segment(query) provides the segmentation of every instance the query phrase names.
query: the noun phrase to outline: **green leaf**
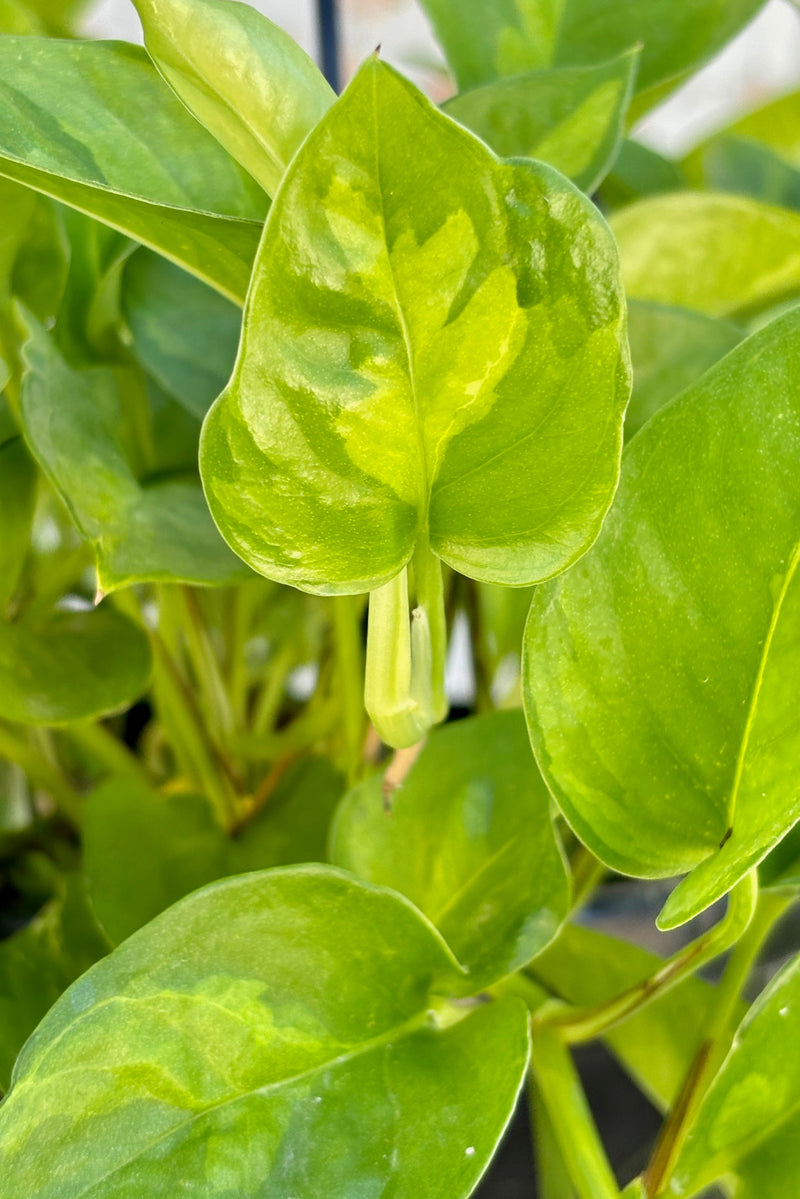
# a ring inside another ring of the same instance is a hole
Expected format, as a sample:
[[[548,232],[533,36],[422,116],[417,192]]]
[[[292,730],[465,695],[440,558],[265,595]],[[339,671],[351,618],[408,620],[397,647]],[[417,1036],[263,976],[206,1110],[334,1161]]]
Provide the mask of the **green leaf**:
[[[143,51],[124,43],[57,41],[50,39],[1,37],[0,46],[0,173],[83,211],[155,249],[240,303],[245,294],[267,204],[262,191],[187,112],[160,78]]]
[[[329,867],[300,867],[230,879],[192,895],[137,933],[75,984],[46,1017],[21,1054],[0,1116],[5,1184],[20,1199],[75,1199],[90,1192],[99,1199],[139,1199],[144,1194],[192,1189],[206,1198],[306,1195],[344,1197],[390,1193],[400,1199],[460,1199],[471,1193],[510,1117],[525,1072],[528,1051],[527,1012],[517,999],[480,1006],[462,1018],[464,1009],[430,1010],[436,979],[453,968],[453,959],[430,925],[401,896],[358,883]]]
[[[562,581],[537,589],[526,632],[525,697],[532,741],[546,780],[575,831],[604,862],[625,873],[656,878],[695,869],[672,894],[659,920],[663,928],[683,922],[721,896],[771,849],[800,816],[794,761],[800,749],[793,681],[800,669],[796,632],[800,594],[795,578],[800,542],[800,479],[796,467],[800,435],[796,366],[800,343],[800,312],[794,311],[753,335],[652,420],[628,445],[617,500],[593,551]]]
[[[524,0],[431,0],[422,0],[461,89],[549,65],[586,65],[611,58],[639,41],[643,46],[638,91],[644,91],[680,77],[709,58],[763,7],[764,0],[694,0],[689,6],[670,0]]]
[[[62,893],[50,901],[24,929],[0,943],[0,1090],[7,1090],[14,1062],[25,1041],[48,1010],[71,983],[109,950],[109,946],[91,912],[81,880],[75,875],[65,879]]]
[[[315,593],[357,593],[378,588],[400,572],[427,530],[434,554],[473,578],[519,585],[549,576],[577,559],[596,534],[616,484],[621,415],[629,388],[615,251],[604,224],[588,200],[549,167],[527,161],[502,162],[388,67],[373,57],[306,141],[290,167],[268,219],[248,301],[240,353],[231,383],[207,416],[201,441],[201,471],[211,511],[228,543],[259,572]]]
[[[26,370],[23,382],[21,412],[25,435],[33,454],[62,497],[79,531],[92,545],[96,561],[99,590],[104,594],[121,586],[140,581],[173,581],[221,585],[238,581],[248,573],[220,539],[208,512],[198,479],[183,475],[136,478],[144,469],[136,453],[147,455],[129,429],[137,382],[126,370],[102,367],[77,372],[64,361],[43,329],[28,319],[30,338],[22,351]]]
[[[757,999],[739,1030],[731,1050],[703,1102],[664,1195],[692,1195],[724,1175],[735,1172],[741,1183],[736,1190],[737,1199],[757,1199],[764,1196],[790,1196],[794,1191],[800,1167],[800,1046],[796,1016],[800,999],[800,957],[794,957]]]
[[[27,724],[64,724],[114,712],[125,707],[144,692],[148,683],[151,661],[148,641],[142,630],[107,605],[93,610],[29,611],[12,624],[0,623],[0,709],[4,718]]]
[[[639,51],[634,50],[599,66],[564,68],[534,72],[493,82],[461,93],[442,105],[446,113],[476,133],[501,157],[523,156],[544,160],[571,178],[583,191],[592,192],[611,167],[623,136],[625,119],[633,90]]]
[[[708,317],[700,313],[645,301],[632,300],[628,307],[628,328],[634,372],[634,389],[625,419],[625,435],[630,438],[663,405],[695,381],[710,367],[734,347],[745,336],[745,331],[730,321]]]
[[[169,262],[145,249],[139,249],[127,263],[123,276],[121,300],[122,314],[132,337],[133,352],[145,369],[192,414],[202,419],[211,403],[224,388],[231,374],[238,344],[241,322],[241,311],[220,295]]]
[[[433,734],[387,809],[383,775],[376,775],[350,792],[341,803],[331,834],[331,860],[372,883],[389,886],[403,893],[436,925],[469,975],[461,988],[473,993],[518,970],[551,941],[568,910],[567,878],[550,817],[550,798],[532,759],[521,711],[508,711],[456,723]]]
[[[603,210],[620,207],[647,196],[680,190],[688,185],[681,166],[644,145],[632,139],[626,139],[622,144],[619,154],[610,173],[601,186],[599,196]]]
[[[161,73],[187,107],[241,165],[259,182],[268,194],[273,196],[293,154],[336,97],[314,63],[287,33],[249,5],[228,0],[133,0],[142,22],[147,50]]]
[[[15,591],[28,550],[37,488],[37,471],[20,437],[14,437],[0,444],[0,615]]]
[[[342,791],[341,779],[325,759],[308,759],[290,767],[271,796],[267,805],[232,837],[221,829],[206,798],[189,794],[162,795],[134,780],[117,778],[102,784],[88,799],[83,828],[84,864],[91,901],[99,920],[113,944],[117,944],[194,889],[224,876],[276,866],[325,859],[327,828]]]
[[[699,978],[688,978],[605,1034],[603,1039],[651,1101],[663,1110],[669,1109],[676,1098],[703,1039],[713,990]],[[661,958],[633,944],[571,923],[564,927],[555,941],[536,960],[529,969],[534,978],[569,1003],[586,1007],[599,1005],[652,976],[664,962]]]
[[[21,0],[0,0],[0,32],[17,35],[25,35],[44,34],[46,31],[40,18],[33,12],[28,4],[24,4]]]
[[[624,282],[629,297],[697,310],[712,316],[728,316],[766,306],[800,290],[800,214],[735,195],[683,193],[645,199],[613,215],[610,222],[619,246]]]

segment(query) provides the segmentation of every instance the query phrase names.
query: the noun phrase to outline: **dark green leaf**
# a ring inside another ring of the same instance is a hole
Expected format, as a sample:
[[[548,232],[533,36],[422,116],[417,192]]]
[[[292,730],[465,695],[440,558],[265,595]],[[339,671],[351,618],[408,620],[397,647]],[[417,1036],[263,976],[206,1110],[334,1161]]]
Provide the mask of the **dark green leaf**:
[[[664,928],[685,921],[728,890],[779,841],[800,815],[795,763],[800,747],[793,679],[800,672],[796,567],[800,550],[800,410],[795,374],[800,342],[800,312],[795,311],[753,335],[652,420],[628,445],[617,501],[591,554],[562,581],[536,591],[526,634],[526,704],[533,743],[547,782],[579,836],[610,866],[637,876],[667,876],[696,868],[672,895],[661,917]]]
[[[103,927],[113,943],[117,944],[192,890],[227,875],[300,862],[325,860],[328,824],[343,790],[340,778],[325,759],[309,759],[289,769],[263,809],[232,837],[221,829],[204,797],[188,794],[162,795],[131,779],[110,779],[92,794],[87,804],[84,828],[84,862],[92,904]]]
[[[150,653],[147,638],[135,625],[106,605],[91,611],[57,610],[53,612],[26,614],[12,624],[0,624],[0,710],[4,718],[28,724],[63,724],[109,713],[127,706],[146,689],[150,671]]]
[[[638,90],[647,90],[679,77],[709,58],[760,10],[765,0],[694,0],[690,5],[669,0],[562,0],[555,5],[552,0],[491,0],[422,0],[461,88],[551,65],[584,65],[606,60],[641,41],[643,48]]]
[[[316,593],[356,593],[376,588],[400,573],[427,524],[433,553],[472,578],[521,585],[558,572],[581,555],[599,528],[617,479],[621,412],[628,396],[628,375],[615,251],[596,209],[550,167],[526,161],[502,162],[388,67],[371,58],[293,160],[268,221],[247,306],[242,344],[232,383],[206,418],[201,445],[201,470],[211,510],[226,539],[257,571]]]
[[[133,352],[148,372],[191,413],[201,418],[225,386],[231,374],[238,344],[241,321],[241,311],[220,295],[169,262],[145,249],[140,249],[128,262],[123,277],[121,302],[123,315],[132,336]]]
[[[745,331],[730,321],[708,317],[700,313],[645,301],[632,300],[628,307],[628,328],[634,372],[634,389],[625,419],[625,435],[630,438],[657,411],[668,401],[698,379],[704,372],[734,347],[745,336]]]
[[[240,303],[244,297],[267,203],[262,192],[186,110],[160,78],[144,52],[127,44],[0,37],[0,172],[102,220],[174,260]]]
[[[692,309],[714,316],[727,316],[764,307],[800,290],[800,214],[735,195],[682,193],[648,198],[615,214],[610,221],[620,249],[624,281],[629,297]]]
[[[797,1010],[800,1003],[800,956],[786,966],[754,1004],[738,1032],[731,1051],[706,1096],[664,1195],[675,1196],[693,1195],[712,1182],[734,1172],[741,1181],[736,1190],[737,1199],[769,1199],[793,1195],[800,1170],[800,1044],[798,1040]]]
[[[501,157],[523,156],[545,160],[568,176],[583,190],[591,193],[608,171],[617,153],[634,84],[638,52],[634,50],[599,66],[562,68],[503,79],[460,93],[442,106],[449,115],[475,132]]]
[[[48,903],[27,927],[0,943],[0,1090],[7,1090],[14,1062],[23,1044],[50,1007],[73,981],[109,950],[109,945],[95,921],[87,901],[81,880],[74,875],[65,880],[62,893]]]
[[[346,1199],[383,1192],[399,1199],[462,1199],[474,1188],[511,1114],[528,1059],[525,1007],[513,999],[481,1006],[464,1017],[464,1009],[430,1010],[436,979],[453,968],[452,958],[429,924],[402,897],[354,881],[328,867],[304,867],[244,876],[210,886],[163,914],[90,971],[56,1004],[22,1052],[0,1118],[4,1150],[4,1184],[18,1199],[76,1199],[91,1192],[97,1199],[140,1199],[143,1194],[193,1190],[207,1198],[304,1195]]]
[[[314,63],[289,35],[248,4],[222,0],[133,0],[143,24],[146,47],[163,76],[192,113],[272,196],[299,145],[328,109],[336,97]]]
[[[331,859],[369,882],[392,887],[406,895],[435,924],[469,974],[464,986],[471,994],[522,967],[553,938],[568,909],[567,878],[550,817],[550,798],[532,759],[521,711],[507,711],[453,724],[433,734],[405,781],[392,797],[388,813],[380,774],[350,792],[340,807],[331,835]]]
[[[648,196],[680,190],[686,187],[687,182],[680,165],[664,157],[648,147],[632,139],[626,139],[622,144],[619,154],[610,173],[600,188],[600,200],[603,208],[617,208]]]
[[[30,321],[30,337],[22,352],[26,368],[20,407],[26,438],[35,457],[65,502],[81,534],[93,544],[101,593],[138,581],[181,581],[199,584],[226,584],[239,580],[248,573],[221,540],[210,518],[198,479],[187,476],[142,478],[148,451],[130,428],[134,404],[145,399],[136,395],[137,382],[128,372],[104,366],[78,372],[64,362],[47,333]]]

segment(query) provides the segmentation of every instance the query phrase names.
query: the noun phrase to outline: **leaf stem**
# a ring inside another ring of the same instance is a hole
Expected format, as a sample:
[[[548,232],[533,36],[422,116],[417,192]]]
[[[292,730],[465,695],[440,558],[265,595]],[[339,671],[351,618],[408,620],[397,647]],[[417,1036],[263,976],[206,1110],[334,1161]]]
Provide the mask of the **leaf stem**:
[[[204,617],[196,593],[186,585],[176,588],[175,595],[184,617],[182,622],[193,673],[199,686],[206,715],[211,727],[224,735],[233,732],[235,720],[232,705],[216,654],[210,640]]]
[[[619,1199],[619,1190],[592,1116],[581,1082],[568,1048],[556,1029],[532,1021],[532,1071],[535,1083],[546,1108],[555,1141],[567,1171],[580,1199]]]
[[[792,901],[792,896],[766,891],[760,896],[754,916],[733,950],[716,990],[705,1038],[697,1053],[674,1106],[663,1126],[662,1131],[642,1180],[645,1197],[652,1199],[661,1194],[670,1177],[694,1122],[701,1103],[731,1046],[737,1022],[737,1008],[741,993],[772,926]],[[753,870],[749,874],[756,888],[757,871]]]
[[[148,773],[139,760],[102,722],[93,723],[88,722],[70,725],[65,731],[69,738],[105,766],[111,774],[131,777],[151,787],[152,782]]]
[[[718,924],[672,956],[651,976],[606,1002],[591,1008],[570,1008],[560,1004],[549,1005],[538,1016],[539,1021],[558,1027],[567,1042],[574,1044],[594,1039],[639,1010],[728,949],[744,934],[754,914],[757,897],[757,880],[751,871],[731,892],[726,914]]]
[[[336,644],[339,687],[342,699],[342,724],[345,746],[346,773],[350,787],[356,782],[360,771],[361,754],[364,737],[364,712],[362,692],[363,659],[359,623],[359,609],[357,596],[342,595],[333,597],[333,616]]]
[[[0,724],[0,755],[20,766],[34,784],[49,794],[60,812],[76,827],[80,827],[82,820],[82,807],[80,795],[59,768],[49,761],[33,747],[30,743],[7,726]]]

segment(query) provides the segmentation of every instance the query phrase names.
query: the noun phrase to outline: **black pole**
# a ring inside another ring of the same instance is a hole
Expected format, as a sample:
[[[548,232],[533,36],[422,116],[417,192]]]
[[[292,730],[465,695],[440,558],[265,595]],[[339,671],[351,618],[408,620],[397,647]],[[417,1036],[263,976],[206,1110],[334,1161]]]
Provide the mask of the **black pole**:
[[[339,44],[337,0],[317,0],[318,28],[322,70],[327,80],[335,92],[339,93],[340,87],[339,54]]]

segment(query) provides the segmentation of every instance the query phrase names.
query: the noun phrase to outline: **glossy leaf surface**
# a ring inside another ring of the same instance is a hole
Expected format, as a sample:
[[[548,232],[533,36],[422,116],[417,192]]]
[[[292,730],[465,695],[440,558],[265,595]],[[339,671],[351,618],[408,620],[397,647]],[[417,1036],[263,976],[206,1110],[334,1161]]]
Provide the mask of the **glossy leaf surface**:
[[[137,478],[144,470],[136,438],[131,437],[131,407],[142,399],[136,395],[137,384],[124,373],[105,366],[77,372],[66,363],[42,328],[30,325],[31,338],[22,352],[26,366],[21,405],[26,438],[36,458],[64,500],[81,534],[91,542],[96,560],[99,587],[103,594],[128,583],[144,581],[182,581],[200,584],[229,584],[248,572],[222,542],[209,515],[198,479],[181,475]]]
[[[131,703],[146,689],[150,671],[150,652],[146,637],[136,626],[109,607],[86,611],[61,611],[26,614],[13,623],[0,623],[0,710],[4,718],[28,724],[63,724],[113,712]]]
[[[143,248],[134,255],[126,266],[122,282],[121,301],[122,314],[132,337],[134,352],[138,360],[169,394],[173,396],[191,413],[201,419],[229,379],[235,359],[241,324],[241,311],[222,296],[170,262]]]
[[[610,221],[619,246],[626,291],[630,297],[697,310],[712,316],[726,316],[766,306],[800,290],[800,214],[745,198],[731,195],[682,193],[643,200],[614,215]]]
[[[592,192],[608,171],[618,151],[635,80],[638,53],[630,52],[599,66],[554,69],[499,80],[463,92],[443,104],[444,111],[477,134],[501,157],[523,156],[546,161],[571,178],[583,191]]]
[[[799,749],[794,684],[798,669],[798,589],[795,577],[800,533],[800,487],[796,468],[800,431],[795,370],[800,344],[800,313],[793,312],[752,336],[648,424],[628,447],[618,498],[594,550],[566,579],[536,591],[526,632],[526,704],[532,741],[544,775],[568,819],[593,851],[615,869],[638,876],[665,876],[696,868],[672,895],[661,917],[665,928],[684,921],[723,894],[773,847],[800,815],[795,761]]]
[[[244,297],[267,203],[265,195],[186,110],[156,73],[144,52],[126,43],[80,42],[1,37],[0,46],[0,172],[98,218],[169,257],[239,302]]]
[[[74,876],[65,879],[63,892],[50,901],[24,929],[0,942],[0,1090],[7,1091],[14,1062],[22,1046],[37,1024],[68,986],[110,948],[90,909],[81,880]]]
[[[310,591],[349,594],[374,589],[401,571],[427,524],[434,554],[471,577],[519,585],[552,575],[578,557],[595,535],[612,495],[618,471],[619,424],[629,386],[614,246],[597,211],[567,181],[545,166],[527,161],[500,162],[476,139],[440,113],[390,68],[372,58],[304,144],[287,174],[267,224],[246,309],[242,345],[231,385],[208,414],[201,443],[201,471],[211,511],[226,539],[257,571]]]
[[[763,0],[696,0],[690,5],[670,0],[532,0],[422,0],[461,89],[504,76],[550,65],[586,64],[606,60],[639,42],[643,44],[639,91],[678,77],[707,58],[728,41],[763,6]]]
[[[568,890],[564,865],[555,838],[550,815],[550,798],[532,759],[521,712],[510,711],[459,722],[433,734],[403,784],[392,794],[388,813],[380,774],[351,791],[341,804],[331,835],[331,859],[365,880],[401,891],[436,925],[468,973],[465,987],[471,994],[522,967],[553,938],[568,909]]]
[[[144,29],[146,47],[163,76],[192,113],[271,196],[275,192],[287,166],[302,141],[334,101],[335,95],[313,62],[288,34],[251,6],[229,0],[133,0]]]
[[[89,797],[83,831],[85,868],[91,900],[100,922],[115,945],[191,891],[224,876],[293,863],[326,860],[327,828],[343,789],[341,778],[325,759],[314,759],[298,763],[288,770],[263,809],[231,837],[221,829],[208,802],[201,796],[186,794],[164,796],[132,780],[114,779],[104,784]]]
[[[734,347],[744,337],[744,330],[731,321],[712,318],[693,311],[634,299],[628,305],[628,327],[634,373],[634,388],[625,419],[625,435],[630,438],[663,405],[695,381],[710,367]]]
[[[149,1191],[195,1189],[205,1197],[316,1194],[338,1199],[388,1190],[399,1199],[458,1199],[471,1193],[511,1114],[528,1058],[525,1006],[512,999],[486,1005],[448,1027],[440,1027],[431,1006],[431,986],[453,963],[445,946],[414,908],[392,892],[367,887],[330,868],[307,867],[227,879],[191,896],[136,934],[74,985],[46,1017],[20,1056],[9,1095],[0,1111],[5,1183],[21,1199],[76,1199],[82,1195],[134,1199]]]
[[[754,1004],[738,1032],[731,1051],[704,1100],[665,1194],[672,1196],[695,1194],[720,1176],[735,1173],[741,1182],[736,1191],[737,1199],[762,1199],[792,1194],[800,1169],[800,1048],[796,1015],[800,1006],[800,958],[796,958],[786,966]]]

